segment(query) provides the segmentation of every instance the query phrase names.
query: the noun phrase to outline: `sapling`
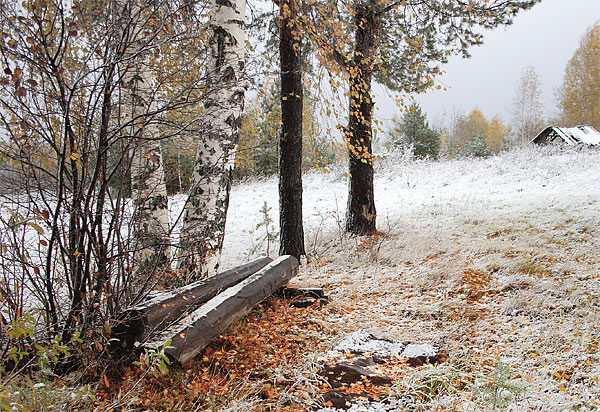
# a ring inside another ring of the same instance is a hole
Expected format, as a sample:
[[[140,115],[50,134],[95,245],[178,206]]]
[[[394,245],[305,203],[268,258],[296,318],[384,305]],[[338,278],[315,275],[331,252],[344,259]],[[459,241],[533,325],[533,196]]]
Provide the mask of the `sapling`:
[[[267,202],[265,201],[260,211],[262,219],[256,226],[255,230],[259,230],[261,227],[264,228],[264,235],[259,239],[258,244],[251,249],[250,254],[253,254],[266,243],[266,255],[270,257],[270,248],[273,243],[278,239],[279,233],[275,231],[275,227],[273,224],[273,220],[270,215],[272,208],[268,206]]]
[[[483,397],[491,406],[491,410],[494,411],[501,409],[505,409],[513,400],[526,391],[526,385],[519,380],[511,380],[509,370],[511,365],[505,361],[498,359],[494,370],[493,377],[487,383],[476,385],[474,393],[481,393]]]

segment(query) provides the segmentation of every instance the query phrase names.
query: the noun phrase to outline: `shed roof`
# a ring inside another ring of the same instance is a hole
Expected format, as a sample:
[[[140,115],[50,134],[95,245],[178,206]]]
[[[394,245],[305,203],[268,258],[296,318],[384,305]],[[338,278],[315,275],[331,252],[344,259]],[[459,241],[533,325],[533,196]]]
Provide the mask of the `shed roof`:
[[[600,145],[600,133],[594,127],[587,125],[580,126],[567,128],[551,126],[546,128],[532,140],[532,143],[541,144],[554,143],[562,141],[569,145],[576,145],[580,144],[591,145]]]

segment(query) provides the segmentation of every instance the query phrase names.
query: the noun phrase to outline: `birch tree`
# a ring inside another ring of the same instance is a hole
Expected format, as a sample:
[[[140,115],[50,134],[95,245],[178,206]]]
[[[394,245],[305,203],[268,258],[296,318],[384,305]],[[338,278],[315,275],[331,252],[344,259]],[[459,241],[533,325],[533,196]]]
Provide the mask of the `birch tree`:
[[[515,131],[515,138],[521,144],[525,144],[535,137],[543,126],[543,105],[541,101],[542,91],[542,82],[537,72],[533,66],[528,66],[523,69],[517,88],[516,95],[513,102],[513,124]]]
[[[184,210],[183,224],[179,248],[179,263],[178,270],[186,282],[216,273],[219,264],[224,235],[234,161],[234,154],[238,138],[244,102],[245,89],[243,82],[245,62],[244,54],[245,40],[244,24],[245,12],[245,0],[226,1],[212,0],[210,12],[210,28],[211,32],[206,91],[207,95],[204,109],[197,156],[189,194]]]
[[[498,153],[506,146],[507,142],[507,137],[511,128],[505,125],[502,119],[498,114],[490,120],[489,125],[487,131],[484,136],[486,142],[492,153]]]
[[[148,65],[149,61],[148,54],[151,49],[153,37],[144,35],[144,12],[150,16],[153,12],[150,5],[135,1],[121,2],[124,22],[123,28],[127,33],[129,47],[126,51],[120,66],[124,103],[123,108],[124,120],[128,126],[125,133],[131,141],[131,166],[132,196],[134,200],[134,262],[136,273],[150,274],[163,272],[169,269],[170,256],[169,245],[169,216],[168,203],[157,119],[147,116],[147,113],[156,113],[156,92],[152,74]]]
[[[580,45],[566,66],[563,82],[558,91],[558,104],[561,114],[565,126],[575,126],[583,124],[590,124],[600,131],[600,23],[596,23],[585,34],[580,41]]]
[[[89,349],[92,343],[107,344],[101,330],[125,307],[139,302],[154,284],[153,272],[142,280],[136,270],[137,249],[152,246],[152,242],[139,245],[131,237],[131,229],[141,239],[143,227],[129,218],[131,210],[122,176],[134,177],[139,196],[145,197],[144,184],[150,194],[158,185],[159,177],[142,176],[144,171],[159,176],[152,146],[154,140],[192,132],[193,119],[179,123],[172,120],[193,113],[203,95],[199,86],[204,61],[202,33],[206,31],[201,20],[188,25],[181,18],[182,12],[174,2],[155,0],[144,2],[125,0],[101,1],[27,0],[19,3],[3,2],[0,8],[0,66],[0,169],[14,177],[14,187],[0,193],[0,240],[3,252],[0,256],[0,310],[8,323],[30,315],[40,328],[34,339],[61,337],[66,343],[75,332],[80,332]],[[133,156],[132,141],[150,142]],[[148,197],[138,203],[138,210],[145,210],[155,199]],[[153,165],[132,166],[132,158],[144,159]],[[138,223],[149,216],[137,215]],[[137,13],[126,6],[140,7]]]

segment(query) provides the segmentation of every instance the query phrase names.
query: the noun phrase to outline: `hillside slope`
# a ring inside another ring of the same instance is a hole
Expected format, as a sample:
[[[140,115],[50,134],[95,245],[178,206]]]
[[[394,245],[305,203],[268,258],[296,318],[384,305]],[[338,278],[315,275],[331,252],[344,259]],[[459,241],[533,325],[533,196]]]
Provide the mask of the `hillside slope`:
[[[493,409],[489,392],[506,392],[493,376],[496,365],[508,365],[507,379],[525,387],[523,395],[507,398],[508,410],[521,411],[599,410],[600,406],[600,356],[598,352],[600,334],[600,151],[528,148],[488,159],[432,162],[414,162],[392,156],[379,163],[375,186],[379,234],[369,238],[349,238],[342,233],[347,186],[341,172],[308,174],[304,179],[304,206],[307,250],[311,261],[294,283],[306,286],[325,286],[332,302],[315,315],[331,337],[331,346],[346,333],[362,328],[378,336],[409,342],[433,342],[448,352],[448,361],[436,373],[443,375],[444,370],[458,370],[466,376],[467,385],[450,383],[432,398],[414,395],[424,372],[420,369],[404,371],[404,379],[396,384],[394,409],[460,411]],[[250,245],[261,251],[259,210],[265,200],[273,208],[271,216],[277,223],[277,184],[275,179],[242,183],[233,188],[225,245],[224,268],[247,259]]]

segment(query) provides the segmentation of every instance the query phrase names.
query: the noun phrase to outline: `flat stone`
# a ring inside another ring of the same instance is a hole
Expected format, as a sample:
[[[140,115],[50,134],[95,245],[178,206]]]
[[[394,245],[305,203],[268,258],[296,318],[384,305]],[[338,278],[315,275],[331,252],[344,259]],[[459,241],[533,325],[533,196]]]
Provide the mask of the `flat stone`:
[[[358,382],[364,382],[374,386],[389,386],[394,382],[391,378],[377,374],[369,369],[370,366],[384,363],[391,358],[406,358],[408,364],[414,367],[442,362],[447,356],[437,346],[429,344],[407,344],[387,339],[377,338],[365,330],[359,330],[345,336],[334,348],[334,352],[357,354],[361,356],[348,355],[344,357],[334,356],[334,363],[325,364],[320,375],[331,385],[332,390],[324,394],[321,400],[333,408],[344,410],[353,410],[357,405],[356,400],[368,411],[381,411],[394,410],[393,405],[375,401],[366,394],[347,394],[343,388]],[[360,398],[368,403],[360,402]],[[370,405],[374,406],[370,410]]]
[[[363,330],[359,330],[351,333],[342,339],[334,349],[339,352],[363,353],[367,353],[379,356],[380,357],[395,357],[402,353],[405,348],[403,343],[385,339],[380,339],[375,337],[371,334]]]

